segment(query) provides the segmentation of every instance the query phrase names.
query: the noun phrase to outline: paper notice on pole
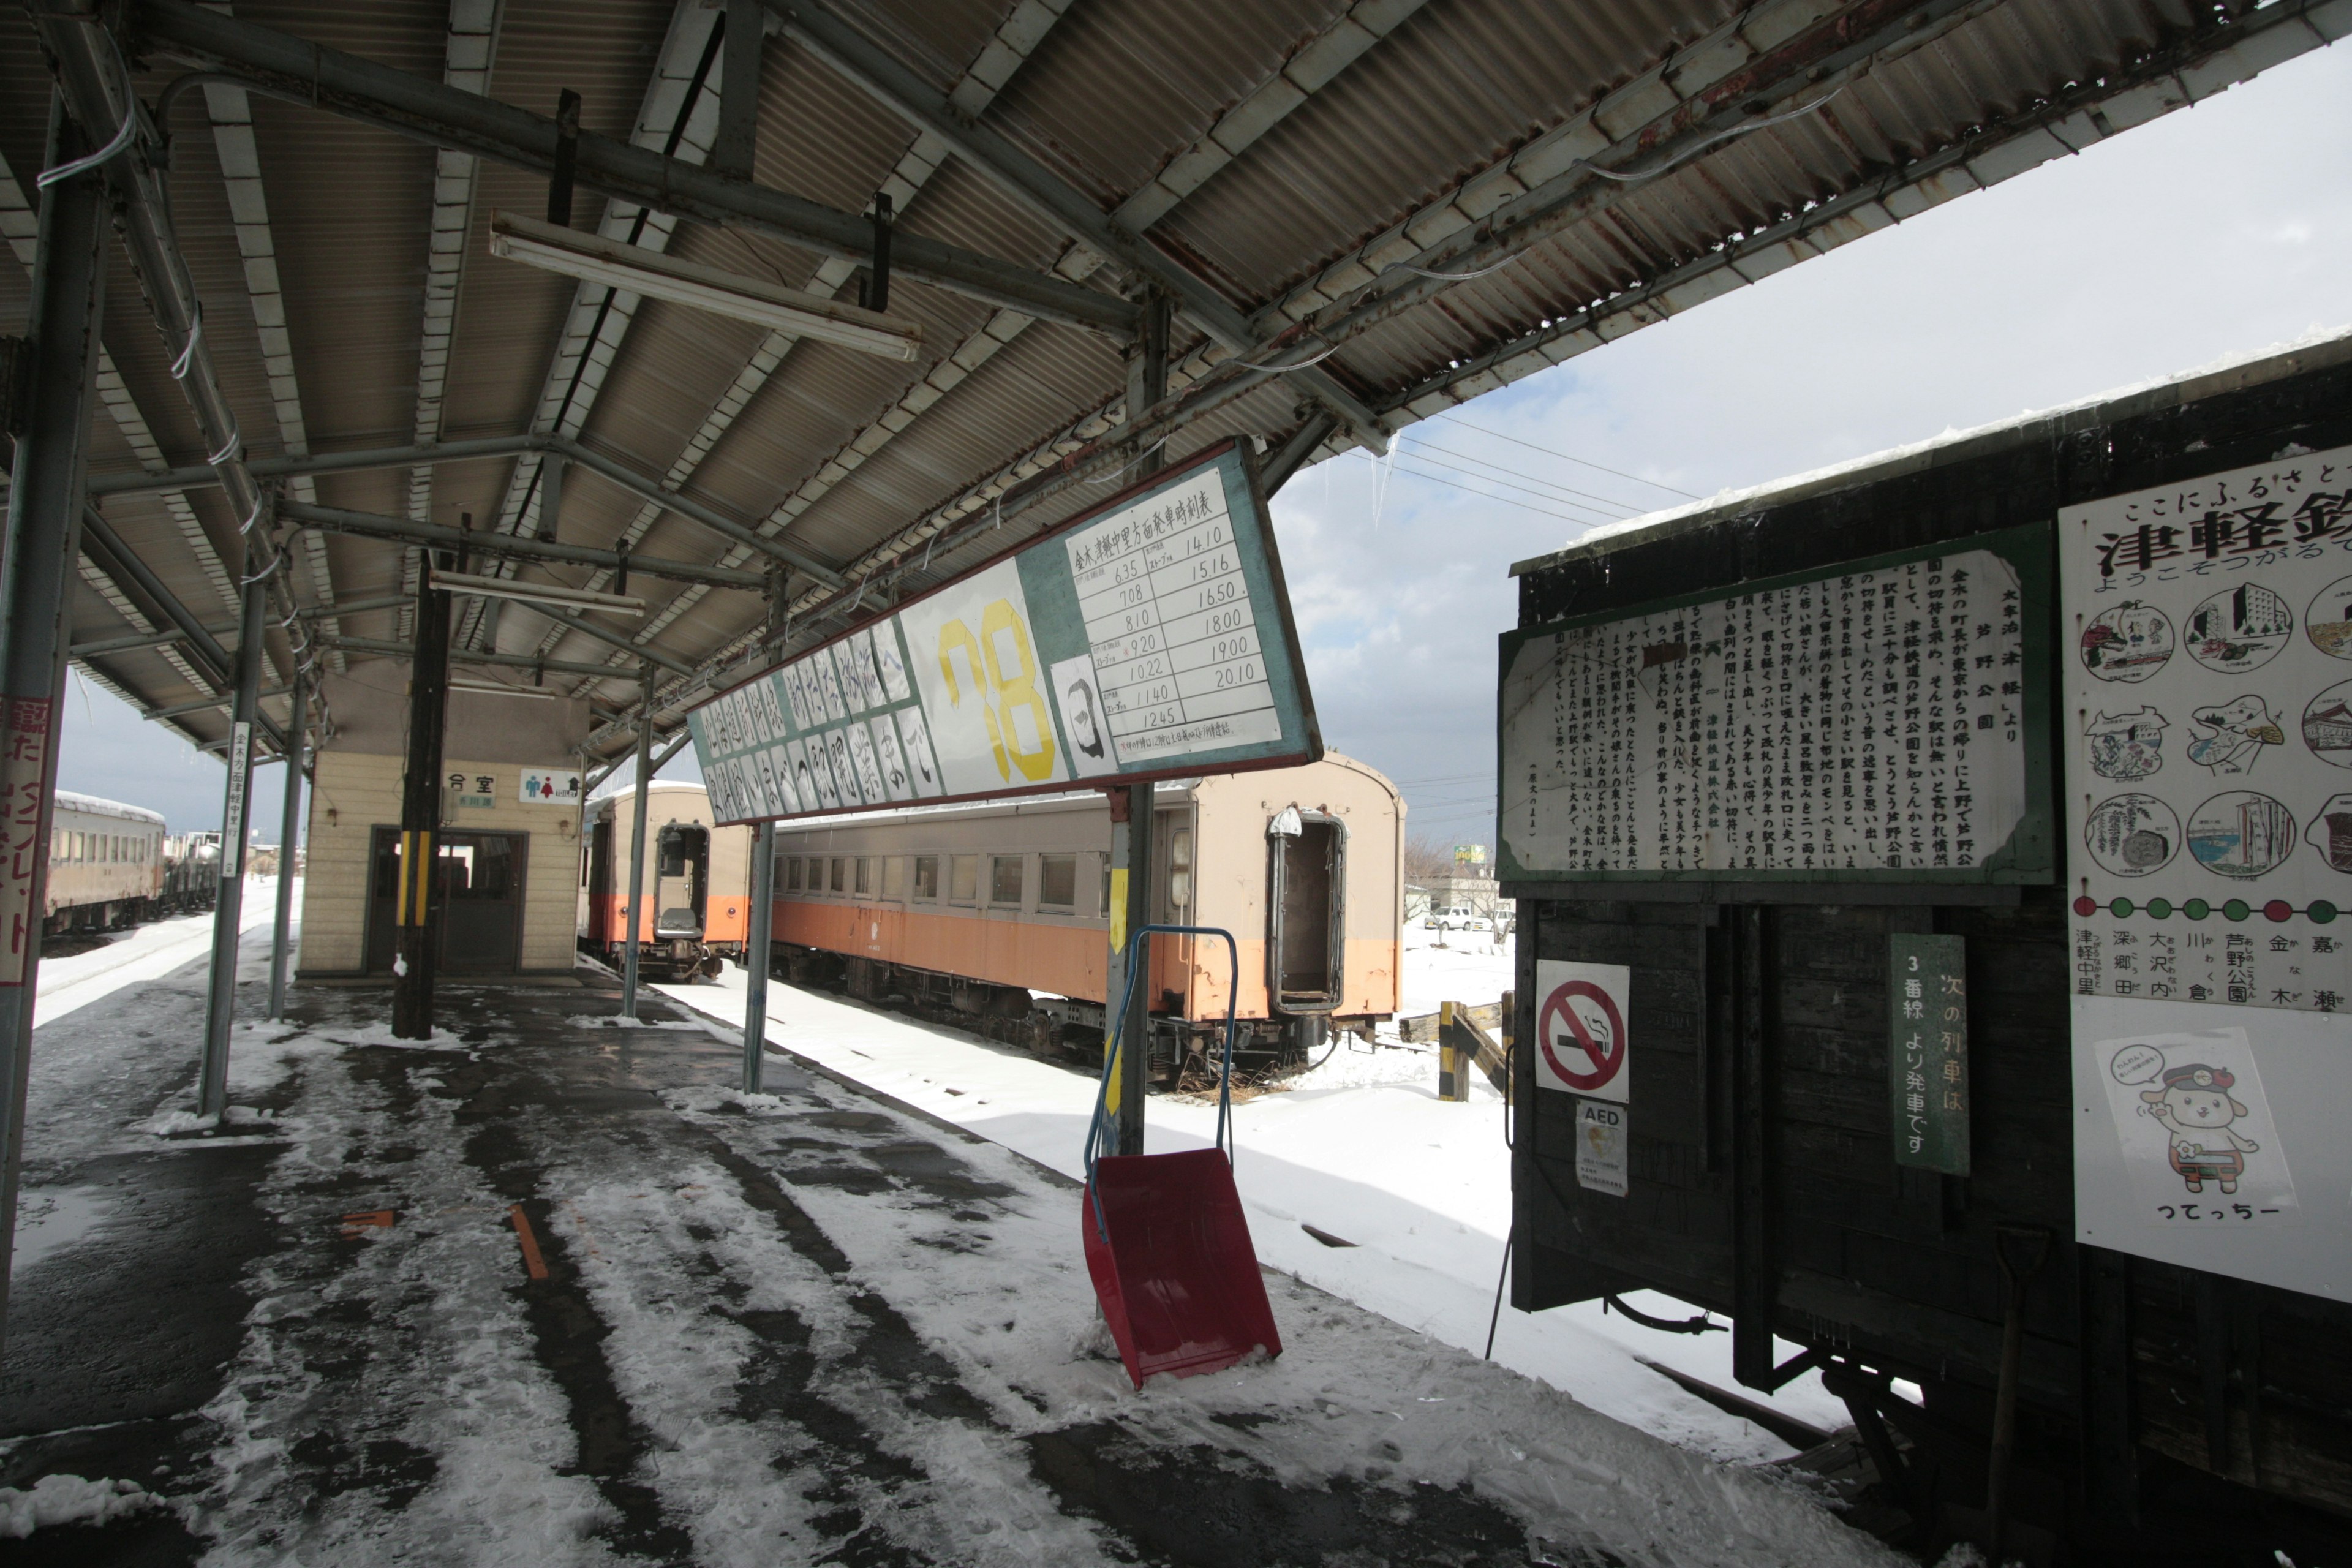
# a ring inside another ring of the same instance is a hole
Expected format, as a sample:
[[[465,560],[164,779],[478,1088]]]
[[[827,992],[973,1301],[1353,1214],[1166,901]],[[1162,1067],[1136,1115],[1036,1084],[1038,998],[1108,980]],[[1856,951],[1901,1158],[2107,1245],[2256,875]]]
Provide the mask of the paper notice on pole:
[[[245,862],[247,798],[251,769],[252,724],[247,721],[235,723],[229,751],[229,773],[219,874],[225,882],[242,879]]]
[[[35,906],[35,894],[47,847],[43,838],[52,706],[47,699],[5,699],[5,728],[0,728],[0,828],[5,828],[5,842],[0,847],[0,985],[22,985],[40,911]]]

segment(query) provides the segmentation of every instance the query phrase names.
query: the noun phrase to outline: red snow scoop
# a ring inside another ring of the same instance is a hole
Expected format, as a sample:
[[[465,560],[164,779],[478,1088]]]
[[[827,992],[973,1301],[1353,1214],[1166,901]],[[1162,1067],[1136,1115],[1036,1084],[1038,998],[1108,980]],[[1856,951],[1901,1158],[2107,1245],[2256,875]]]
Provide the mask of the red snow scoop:
[[[1213,928],[1148,926],[1136,932],[1129,949],[1127,991],[1130,995],[1149,955],[1149,938],[1159,933],[1222,937],[1232,961],[1216,1142],[1211,1149],[1148,1155],[1104,1155],[1118,1135],[1107,1114],[1108,1084],[1118,1061],[1118,1033],[1112,1036],[1085,1152],[1087,1177],[1083,1215],[1085,1257],[1106,1319],[1135,1388],[1154,1373],[1191,1376],[1232,1366],[1255,1353],[1278,1356],[1281,1346],[1234,1179],[1229,1136],[1230,1081],[1238,973],[1237,949],[1231,933]],[[1123,1030],[1127,999],[1123,994],[1114,1028]]]

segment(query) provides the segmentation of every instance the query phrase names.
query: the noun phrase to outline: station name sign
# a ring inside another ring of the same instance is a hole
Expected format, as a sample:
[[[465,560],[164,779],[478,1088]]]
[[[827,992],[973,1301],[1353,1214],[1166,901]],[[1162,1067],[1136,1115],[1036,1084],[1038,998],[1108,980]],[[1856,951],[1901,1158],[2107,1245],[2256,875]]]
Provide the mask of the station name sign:
[[[718,822],[806,817],[915,803],[966,800],[1314,762],[1323,751],[1265,504],[1242,450],[1229,443],[704,703],[688,717]]]

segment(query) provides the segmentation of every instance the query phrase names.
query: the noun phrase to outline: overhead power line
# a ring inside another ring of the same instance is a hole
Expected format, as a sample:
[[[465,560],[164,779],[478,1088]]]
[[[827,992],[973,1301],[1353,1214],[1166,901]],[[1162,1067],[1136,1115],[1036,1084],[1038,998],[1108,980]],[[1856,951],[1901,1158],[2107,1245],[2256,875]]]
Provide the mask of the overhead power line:
[[[1452,414],[1440,413],[1433,416],[1507,443],[1659,489],[1690,500],[1702,500],[1706,498],[1662,482],[1604,466],[1570,453],[1548,447],[1496,431]]]

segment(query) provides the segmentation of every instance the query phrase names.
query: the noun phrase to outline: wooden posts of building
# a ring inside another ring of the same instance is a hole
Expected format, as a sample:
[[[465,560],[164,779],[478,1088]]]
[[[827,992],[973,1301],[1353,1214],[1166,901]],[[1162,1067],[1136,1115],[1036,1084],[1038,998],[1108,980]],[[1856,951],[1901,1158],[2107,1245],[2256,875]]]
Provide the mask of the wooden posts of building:
[[[410,696],[408,746],[403,795],[394,962],[394,1034],[399,1038],[426,1040],[433,1034],[436,942],[433,889],[442,794],[443,751],[446,713],[451,595],[433,587],[430,558],[420,564]]]
[[[287,981],[293,924],[293,877],[296,844],[299,829],[307,692],[303,675],[299,669],[292,678],[284,762],[286,765],[271,962],[268,1017],[275,1022],[285,1017]]]
[[[650,783],[655,668],[647,663],[640,668],[641,705],[635,759],[634,807],[625,932],[623,949],[623,991],[620,1016],[636,1018],[640,965],[641,916]]]
[[[91,416],[105,276],[104,176],[94,169],[41,190],[30,311],[31,398],[10,432],[16,441],[6,519],[6,550],[0,561],[0,1331],[4,1331],[17,1196],[56,768],[58,718],[69,641],[67,620],[85,496],[86,444]],[[60,116],[53,119],[46,165],[55,168],[88,145]]]
[[[772,920],[775,822],[762,820],[752,831],[749,922],[744,958],[747,984],[746,1015],[743,1039],[744,1058],[743,1085],[745,1093],[761,1093],[762,1063],[767,1018],[767,999]]]
[[[205,1031],[199,1078],[198,1115],[216,1117],[227,1109],[226,1079],[230,1038],[234,1022],[243,888],[248,838],[247,817],[255,733],[257,722],[268,585],[248,554],[244,559],[239,638],[236,655],[236,687],[233,703]]]

